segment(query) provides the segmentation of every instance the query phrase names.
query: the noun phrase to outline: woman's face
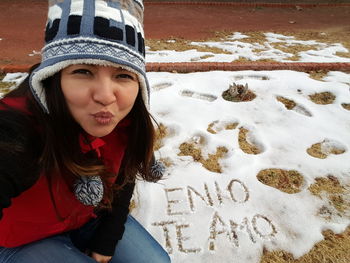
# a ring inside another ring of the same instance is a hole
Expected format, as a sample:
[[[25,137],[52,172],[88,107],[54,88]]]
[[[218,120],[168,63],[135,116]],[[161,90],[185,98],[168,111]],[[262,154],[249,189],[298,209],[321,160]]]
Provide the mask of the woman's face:
[[[89,134],[96,137],[102,137],[112,132],[119,122],[131,111],[137,96],[139,88],[139,82],[136,74],[121,68],[106,66],[78,64],[69,66],[61,71],[61,87],[69,110],[76,122]]]

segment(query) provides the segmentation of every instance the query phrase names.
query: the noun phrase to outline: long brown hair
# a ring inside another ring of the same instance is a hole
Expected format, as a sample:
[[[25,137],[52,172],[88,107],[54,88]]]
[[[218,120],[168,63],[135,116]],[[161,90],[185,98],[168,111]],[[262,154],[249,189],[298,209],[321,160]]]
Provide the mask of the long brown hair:
[[[42,153],[39,160],[40,165],[42,169],[47,175],[58,174],[66,177],[99,175],[104,183],[106,191],[104,197],[106,207],[110,207],[110,204],[113,198],[113,189],[107,186],[107,178],[112,175],[106,170],[104,165],[94,152],[90,152],[87,154],[82,154],[79,143],[79,135],[83,133],[82,129],[75,121],[70,113],[61,89],[60,72],[54,75],[43,82],[49,114],[45,113],[30,91],[28,78],[15,90],[8,94],[7,97],[12,97],[25,96],[28,100],[28,108],[35,118],[40,127],[40,134],[42,141]],[[138,177],[148,181],[155,181],[160,178],[155,178],[150,172],[150,163],[153,155],[154,133],[154,129],[152,118],[145,105],[139,91],[134,105],[127,117],[132,121],[128,132],[129,136],[127,148],[125,153],[119,173],[121,177],[118,181],[121,182],[116,188],[121,187],[128,182],[132,182]],[[35,65],[31,70],[35,70]]]

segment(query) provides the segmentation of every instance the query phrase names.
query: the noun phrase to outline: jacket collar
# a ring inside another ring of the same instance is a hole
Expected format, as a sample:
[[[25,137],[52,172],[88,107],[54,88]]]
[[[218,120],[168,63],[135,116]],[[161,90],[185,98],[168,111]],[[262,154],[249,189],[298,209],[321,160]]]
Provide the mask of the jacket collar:
[[[95,150],[100,159],[101,155],[100,147],[104,146],[107,142],[103,139],[107,136],[101,138],[93,136],[85,132],[81,134],[80,133],[79,140],[80,146],[83,153],[86,153],[90,151]],[[118,124],[113,132],[118,129],[123,128],[125,128],[129,126],[131,122],[129,118],[126,118],[121,121]]]

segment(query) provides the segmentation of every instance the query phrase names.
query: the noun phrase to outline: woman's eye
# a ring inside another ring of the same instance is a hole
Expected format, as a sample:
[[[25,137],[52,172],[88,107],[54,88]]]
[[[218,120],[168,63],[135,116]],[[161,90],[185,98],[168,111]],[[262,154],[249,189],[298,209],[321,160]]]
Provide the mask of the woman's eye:
[[[117,78],[124,79],[128,79],[135,80],[135,77],[133,75],[124,73],[125,74],[119,74],[118,73]]]
[[[84,69],[75,69],[77,70],[73,70],[72,73],[75,74],[92,75],[90,74],[92,74],[90,70]]]

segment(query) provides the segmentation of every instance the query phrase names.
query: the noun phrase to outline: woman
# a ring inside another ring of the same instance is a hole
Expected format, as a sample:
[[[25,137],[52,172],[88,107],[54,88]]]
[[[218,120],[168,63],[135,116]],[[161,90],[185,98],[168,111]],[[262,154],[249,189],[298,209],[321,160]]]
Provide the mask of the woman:
[[[128,215],[130,201],[134,187],[136,176],[149,181],[157,181],[160,177],[152,168],[154,131],[148,110],[149,87],[144,69],[144,46],[142,24],[143,5],[141,0],[106,1],[100,0],[50,0],[48,21],[45,36],[46,44],[42,51],[42,62],[31,70],[28,78],[15,90],[2,99],[0,106],[0,263],[29,262],[170,262],[166,252],[135,219]]]

